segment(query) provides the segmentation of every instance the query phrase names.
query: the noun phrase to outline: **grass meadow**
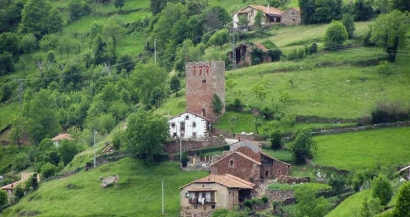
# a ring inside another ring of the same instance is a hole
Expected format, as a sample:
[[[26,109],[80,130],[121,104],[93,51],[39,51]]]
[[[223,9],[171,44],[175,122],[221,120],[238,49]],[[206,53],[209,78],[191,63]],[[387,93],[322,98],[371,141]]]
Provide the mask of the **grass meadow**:
[[[410,127],[403,127],[399,128],[393,128],[372,130],[360,132],[356,132],[332,135],[318,136],[313,139],[317,142],[318,150],[314,156],[313,163],[316,164],[328,166],[334,166],[341,169],[352,169],[375,168],[379,164],[383,166],[393,165],[391,166],[402,165],[409,163],[408,153],[410,153]]]
[[[206,176],[207,172],[184,172],[179,170],[178,163],[174,162],[166,162],[153,166],[146,166],[137,160],[129,158],[125,158],[117,162],[103,165],[93,170],[83,171],[77,174],[58,180],[49,181],[41,184],[38,190],[30,193],[22,199],[22,201],[6,210],[3,211],[2,216],[16,216],[22,212],[38,212],[40,216],[145,216],[177,216],[179,207],[179,187],[196,179]],[[104,189],[100,187],[99,177],[105,177],[116,174],[120,177],[118,183],[114,186]],[[165,215],[161,215],[161,185],[162,179],[164,183],[165,207]],[[72,189],[65,188],[69,183],[76,187]]]

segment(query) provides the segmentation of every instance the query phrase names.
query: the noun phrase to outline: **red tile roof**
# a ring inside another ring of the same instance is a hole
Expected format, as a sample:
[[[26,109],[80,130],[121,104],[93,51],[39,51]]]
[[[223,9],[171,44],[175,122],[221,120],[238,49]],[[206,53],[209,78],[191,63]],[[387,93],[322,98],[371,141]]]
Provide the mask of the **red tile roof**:
[[[253,8],[262,12],[266,14],[274,14],[279,15],[283,14],[283,11],[274,7],[269,6],[269,11],[267,6],[259,5],[249,5],[245,7],[236,12],[237,13],[247,13],[243,11],[243,10],[249,7]]]
[[[181,187],[180,189],[195,183],[201,184],[204,183],[217,183],[221,185],[223,185],[229,188],[254,189],[255,184],[252,183],[244,180],[240,178],[229,174],[219,175],[215,175],[211,174],[211,175],[205,177],[194,181],[188,184]]]
[[[69,135],[71,134],[65,133],[64,134],[60,134],[56,136],[53,138],[51,139],[54,141],[68,140],[72,140],[73,138]]]

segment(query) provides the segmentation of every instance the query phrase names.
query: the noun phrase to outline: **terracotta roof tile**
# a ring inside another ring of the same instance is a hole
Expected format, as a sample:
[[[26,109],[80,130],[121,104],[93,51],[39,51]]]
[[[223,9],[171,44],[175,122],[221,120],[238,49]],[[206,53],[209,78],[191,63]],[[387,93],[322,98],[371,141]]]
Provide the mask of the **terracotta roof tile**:
[[[188,184],[181,187],[180,189],[195,183],[217,183],[225,186],[229,188],[254,189],[255,184],[252,183],[244,180],[240,178],[229,174],[219,175],[215,175],[211,174],[211,175],[205,177],[194,181]]]
[[[266,14],[274,14],[279,15],[283,14],[283,11],[274,7],[269,6],[269,10],[268,12],[268,8],[267,6],[259,5],[250,5],[247,7],[251,7],[257,10],[261,11]]]
[[[66,133],[62,134],[60,134],[56,136],[53,138],[51,139],[54,141],[68,140],[72,140],[73,139],[70,134]]]

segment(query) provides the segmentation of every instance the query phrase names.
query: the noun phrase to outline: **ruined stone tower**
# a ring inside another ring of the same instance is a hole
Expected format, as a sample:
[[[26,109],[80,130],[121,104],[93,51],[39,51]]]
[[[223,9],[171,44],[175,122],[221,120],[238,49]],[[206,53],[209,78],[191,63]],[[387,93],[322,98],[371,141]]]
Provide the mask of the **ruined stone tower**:
[[[217,114],[213,112],[213,106],[212,101],[214,93],[218,95],[225,106],[225,62],[221,61],[215,61],[211,62],[187,62],[186,65],[186,111],[204,117],[214,122],[217,118]],[[225,112],[225,108],[222,111],[223,114]]]

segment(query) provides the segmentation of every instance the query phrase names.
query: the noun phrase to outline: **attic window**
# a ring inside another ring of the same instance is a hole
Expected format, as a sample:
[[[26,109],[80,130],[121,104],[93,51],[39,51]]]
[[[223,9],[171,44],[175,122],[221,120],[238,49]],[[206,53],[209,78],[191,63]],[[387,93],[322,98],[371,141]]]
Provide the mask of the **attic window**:
[[[229,168],[234,168],[234,161],[232,158],[229,162]]]
[[[189,120],[189,115],[186,115],[185,119],[188,120]]]
[[[204,79],[203,78],[202,83],[206,83],[206,80]]]

